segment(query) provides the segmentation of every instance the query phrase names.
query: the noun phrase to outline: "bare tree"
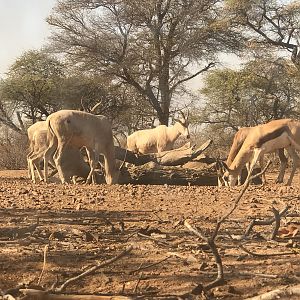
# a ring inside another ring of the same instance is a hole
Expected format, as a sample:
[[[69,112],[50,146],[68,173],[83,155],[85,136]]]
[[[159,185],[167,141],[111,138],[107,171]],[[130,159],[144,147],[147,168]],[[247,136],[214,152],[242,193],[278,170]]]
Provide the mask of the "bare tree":
[[[291,54],[291,58],[296,67],[300,70],[300,52],[299,48],[300,36],[300,5],[299,1],[260,0],[235,0],[229,2],[227,7],[229,12],[231,13],[233,24],[234,22],[241,31],[241,28],[250,41],[247,45],[253,47],[261,46],[265,49],[271,45],[275,50],[282,49],[289,51]]]

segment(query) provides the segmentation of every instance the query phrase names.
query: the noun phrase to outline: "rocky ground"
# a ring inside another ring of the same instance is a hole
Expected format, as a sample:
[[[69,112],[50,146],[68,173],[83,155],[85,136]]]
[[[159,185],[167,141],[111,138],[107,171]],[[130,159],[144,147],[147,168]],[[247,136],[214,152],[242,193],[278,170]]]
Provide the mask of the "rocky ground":
[[[117,185],[113,186],[101,185],[61,185],[57,183],[43,184],[33,184],[27,179],[25,171],[0,171],[0,290],[5,291],[21,284],[39,285],[46,289],[60,286],[70,278],[75,276],[95,265],[113,258],[132,245],[132,250],[120,259],[100,268],[94,273],[77,280],[66,286],[65,293],[124,295],[133,296],[143,296],[149,299],[162,296],[174,296],[188,293],[199,284],[205,285],[215,279],[217,270],[214,257],[206,243],[192,234],[183,224],[184,220],[201,229],[208,236],[215,227],[216,221],[232,207],[234,199],[242,188],[229,188],[186,186],[157,186]],[[225,274],[225,284],[211,290],[210,299],[243,299],[288,285],[300,284],[300,234],[297,230],[300,225],[300,175],[296,176],[292,187],[272,183],[276,174],[268,175],[269,183],[264,186],[250,186],[238,207],[226,222],[221,226],[216,242],[221,256]],[[269,240],[274,225],[256,226],[246,238],[242,239],[245,231],[254,218],[265,220],[273,217],[272,206],[279,211],[290,205],[286,216],[281,218],[281,227],[275,240]],[[45,264],[43,269],[44,253],[46,253]],[[240,247],[243,242],[244,248]]]

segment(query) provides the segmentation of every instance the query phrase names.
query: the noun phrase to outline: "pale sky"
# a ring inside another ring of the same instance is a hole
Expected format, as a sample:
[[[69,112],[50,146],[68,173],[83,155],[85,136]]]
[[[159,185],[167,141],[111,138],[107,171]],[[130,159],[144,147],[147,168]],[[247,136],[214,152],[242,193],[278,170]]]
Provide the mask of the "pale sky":
[[[52,8],[55,4],[57,0],[0,0],[0,77],[3,78],[9,67],[11,65],[15,62],[16,58],[22,55],[26,50],[39,49],[46,43],[46,39],[50,32],[50,27],[46,22],[46,18],[50,13]]]

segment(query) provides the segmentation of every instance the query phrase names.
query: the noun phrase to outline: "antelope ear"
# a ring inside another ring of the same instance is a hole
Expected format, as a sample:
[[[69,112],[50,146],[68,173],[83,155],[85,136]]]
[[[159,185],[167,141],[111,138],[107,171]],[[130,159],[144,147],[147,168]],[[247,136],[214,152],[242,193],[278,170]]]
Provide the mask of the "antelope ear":
[[[221,164],[224,169],[230,173],[231,170],[230,170],[228,166],[224,161],[220,161]]]

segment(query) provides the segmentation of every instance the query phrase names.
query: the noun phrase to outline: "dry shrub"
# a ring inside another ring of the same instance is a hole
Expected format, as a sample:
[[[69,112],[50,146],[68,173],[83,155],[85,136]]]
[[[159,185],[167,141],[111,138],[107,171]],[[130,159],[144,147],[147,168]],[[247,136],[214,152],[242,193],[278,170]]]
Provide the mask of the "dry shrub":
[[[27,168],[26,156],[28,152],[28,139],[26,135],[22,135],[12,131],[5,129],[0,138],[0,169],[22,169]]]

